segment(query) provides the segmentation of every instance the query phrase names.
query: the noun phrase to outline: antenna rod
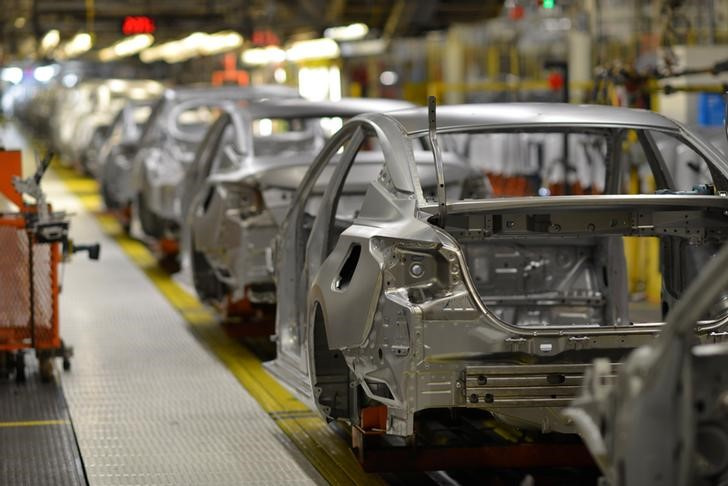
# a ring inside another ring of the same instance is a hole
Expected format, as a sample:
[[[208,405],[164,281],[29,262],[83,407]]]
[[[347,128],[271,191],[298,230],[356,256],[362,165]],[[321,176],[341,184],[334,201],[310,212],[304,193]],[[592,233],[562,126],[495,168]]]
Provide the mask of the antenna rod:
[[[443,166],[442,155],[438,142],[436,132],[437,127],[436,122],[436,98],[433,96],[428,96],[428,103],[429,139],[431,145],[435,163],[437,187],[438,216],[438,223],[440,227],[445,227],[447,214],[445,186],[444,170]]]

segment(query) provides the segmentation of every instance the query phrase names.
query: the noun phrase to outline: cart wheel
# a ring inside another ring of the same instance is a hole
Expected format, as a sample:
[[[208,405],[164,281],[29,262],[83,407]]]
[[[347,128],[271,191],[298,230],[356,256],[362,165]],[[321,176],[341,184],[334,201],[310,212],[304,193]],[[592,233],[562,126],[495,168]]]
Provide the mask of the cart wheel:
[[[39,358],[40,372],[42,382],[47,383],[53,380],[54,374],[54,368],[52,358],[49,356],[43,356]]]
[[[71,368],[71,363],[70,359],[73,355],[73,350],[71,347],[67,347],[64,341],[61,339],[61,347],[60,354],[62,358],[62,366],[64,371],[69,371]]]
[[[23,383],[26,381],[25,364],[25,357],[23,351],[18,351],[15,356],[15,379],[17,383]]]

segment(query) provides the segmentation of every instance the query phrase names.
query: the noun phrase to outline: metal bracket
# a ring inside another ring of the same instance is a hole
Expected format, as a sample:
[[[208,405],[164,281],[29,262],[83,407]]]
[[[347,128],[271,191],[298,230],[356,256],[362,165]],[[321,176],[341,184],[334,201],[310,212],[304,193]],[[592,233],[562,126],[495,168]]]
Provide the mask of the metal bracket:
[[[435,164],[437,185],[438,221],[439,226],[444,228],[446,223],[447,211],[446,203],[445,182],[442,155],[437,138],[436,129],[437,129],[436,120],[436,99],[433,95],[428,98],[429,141],[431,145]]]

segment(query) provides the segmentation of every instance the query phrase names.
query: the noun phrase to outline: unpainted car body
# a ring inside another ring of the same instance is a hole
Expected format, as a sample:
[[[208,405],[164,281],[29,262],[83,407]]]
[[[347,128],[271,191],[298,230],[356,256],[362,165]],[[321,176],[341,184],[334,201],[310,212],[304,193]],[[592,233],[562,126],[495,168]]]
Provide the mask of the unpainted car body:
[[[226,87],[214,88],[208,87],[168,89],[154,108],[140,140],[139,149],[135,155],[129,177],[116,181],[120,187],[119,200],[132,202],[133,211],[141,224],[141,229],[146,235],[158,238],[166,234],[176,235],[182,220],[181,195],[186,172],[194,159],[195,152],[207,129],[219,114],[234,107],[235,103],[275,97],[298,97],[297,90],[281,86],[257,86],[253,87]]]
[[[291,197],[309,166],[329,136],[326,127],[363,113],[408,108],[414,106],[405,102],[376,99],[344,99],[333,102],[313,102],[301,99],[278,99],[248,104],[225,113],[212,125],[198,151],[197,158],[188,172],[182,202],[188,231],[192,272],[198,295],[206,301],[217,303],[229,296],[233,302],[246,298],[253,303],[273,303],[275,297],[269,252],[271,243],[287,210]]]
[[[107,209],[118,209],[124,206],[118,195],[124,191],[118,182],[124,180],[124,175],[130,172],[133,159],[137,151],[143,129],[148,120],[155,102],[150,100],[141,101],[129,100],[113,120],[108,130],[108,135],[99,149],[96,162],[89,165],[89,169],[101,184],[101,192]]]
[[[628,299],[623,236],[660,237],[663,280],[662,315],[668,310],[728,234],[727,164],[713,148],[673,121],[651,112],[599,106],[512,103],[504,104],[449,106],[438,109],[436,138],[489,136],[505,133],[540,133],[599,138],[604,166],[603,194],[469,199],[464,185],[474,181],[443,173],[447,203],[423,190],[436,168],[429,151],[429,166],[413,152],[414,142],[428,136],[428,113],[422,109],[386,114],[364,115],[351,120],[324,148],[297,190],[277,241],[276,262],[278,356],[269,369],[309,396],[324,416],[357,422],[364,406],[387,406],[386,433],[410,437],[414,432],[415,414],[438,408],[472,408],[487,412],[509,425],[544,432],[576,433],[573,423],[560,414],[577,394],[584,370],[594,357],[607,357],[614,368],[631,349],[653,340],[661,328],[659,306],[657,319],[635,323]],[[692,149],[709,168],[710,185],[696,191],[682,191],[673,181],[655,142],[659,136],[673,136]],[[349,193],[346,180],[357,171],[357,150],[364,140],[376,137],[386,159],[377,176],[360,194],[356,211],[340,210]],[[629,140],[644,153],[644,162],[652,171],[659,194],[621,194],[632,170],[625,148]],[[721,340],[728,323],[720,304],[701,322],[696,334],[701,341]],[[317,182],[328,169],[328,186],[322,194],[316,192]],[[480,160],[493,155],[481,149],[469,156]]]
[[[55,145],[65,160],[79,165],[85,168],[87,149],[99,127],[108,126],[128,99],[144,100],[158,97],[164,89],[161,83],[151,80],[135,80],[112,79],[108,80],[89,80],[65,91],[65,96],[54,114],[53,124]]]

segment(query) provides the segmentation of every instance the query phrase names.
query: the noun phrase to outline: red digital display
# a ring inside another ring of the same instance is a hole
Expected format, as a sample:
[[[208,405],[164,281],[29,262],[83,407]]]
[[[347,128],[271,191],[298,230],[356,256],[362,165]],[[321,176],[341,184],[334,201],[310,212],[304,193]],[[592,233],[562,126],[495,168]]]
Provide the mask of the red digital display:
[[[126,16],[122,24],[122,33],[125,35],[150,34],[154,33],[156,29],[156,26],[152,18],[145,16]]]

